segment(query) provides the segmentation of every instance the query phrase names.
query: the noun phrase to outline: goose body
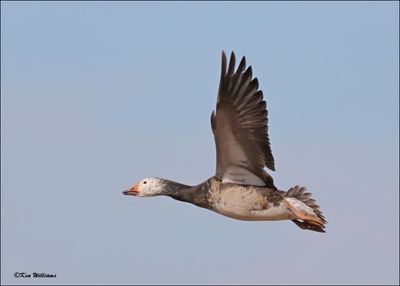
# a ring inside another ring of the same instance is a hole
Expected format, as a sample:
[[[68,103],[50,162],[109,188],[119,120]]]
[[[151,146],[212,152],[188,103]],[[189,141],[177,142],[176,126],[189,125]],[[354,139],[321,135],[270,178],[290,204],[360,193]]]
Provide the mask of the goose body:
[[[211,178],[208,182],[207,187],[208,187],[207,198],[210,209],[222,215],[236,219],[252,221],[257,220],[278,220],[289,219],[291,218],[290,214],[285,207],[282,206],[281,203],[284,197],[282,193],[277,190],[265,187],[240,185],[232,183],[224,183],[215,178]]]
[[[275,171],[274,161],[269,142],[266,103],[263,99],[262,91],[258,89],[258,78],[253,79],[251,67],[245,68],[245,58],[243,57],[235,72],[235,57],[232,51],[228,67],[225,53],[223,51],[221,76],[217,99],[216,111],[211,112],[211,125],[214,136],[217,154],[216,175],[195,186],[190,186],[164,179],[151,177],[143,179],[137,184],[122,193],[126,195],[145,197],[163,195],[204,208],[211,210],[219,214],[235,219],[251,221],[291,220],[301,228],[320,232],[324,232],[326,221],[315,201],[305,188],[297,186],[290,188],[287,192],[276,189],[273,179],[266,171],[265,167]]]

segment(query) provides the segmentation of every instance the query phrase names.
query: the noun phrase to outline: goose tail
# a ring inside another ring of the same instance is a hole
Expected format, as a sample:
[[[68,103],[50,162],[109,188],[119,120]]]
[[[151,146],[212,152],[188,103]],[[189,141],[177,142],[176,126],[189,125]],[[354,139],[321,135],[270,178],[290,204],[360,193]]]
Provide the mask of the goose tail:
[[[305,187],[301,187],[297,185],[288,190],[285,194],[285,198],[283,202],[286,207],[293,213],[295,218],[291,220],[300,228],[314,231],[319,232],[325,232],[325,225],[327,222],[319,206],[313,198],[311,198],[311,193],[307,191]]]

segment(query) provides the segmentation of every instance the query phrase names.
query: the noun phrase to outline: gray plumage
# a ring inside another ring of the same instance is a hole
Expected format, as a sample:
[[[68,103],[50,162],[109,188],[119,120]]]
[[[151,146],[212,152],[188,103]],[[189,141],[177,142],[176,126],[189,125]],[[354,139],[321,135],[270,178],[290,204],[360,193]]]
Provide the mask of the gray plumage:
[[[250,65],[246,70],[245,56],[243,57],[235,73],[235,57],[233,51],[230,60],[228,70],[226,70],[226,56],[223,51],[222,60],[221,76],[217,99],[216,112],[213,112],[211,118],[211,124],[214,135],[217,155],[216,177],[222,179],[228,175],[229,168],[235,167],[239,174],[241,170],[247,171],[261,179],[265,186],[275,188],[272,177],[264,170],[264,166],[275,171],[274,160],[271,150],[268,134],[268,122],[266,106],[262,91],[258,90],[259,86],[257,78],[252,79],[252,70]],[[234,178],[234,182],[240,184],[248,184],[245,182],[241,182]],[[245,156],[238,156],[242,151]]]

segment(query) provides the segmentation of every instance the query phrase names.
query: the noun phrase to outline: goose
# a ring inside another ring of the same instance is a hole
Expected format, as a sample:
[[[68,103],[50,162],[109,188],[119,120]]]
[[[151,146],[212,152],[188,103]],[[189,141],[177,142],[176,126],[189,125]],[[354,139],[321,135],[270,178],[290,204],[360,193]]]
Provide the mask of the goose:
[[[302,229],[320,232],[325,232],[326,221],[319,206],[305,187],[295,186],[286,191],[279,190],[274,184],[273,178],[264,168],[275,171],[274,158],[272,154],[268,132],[267,104],[259,87],[258,78],[253,78],[251,65],[246,68],[246,60],[244,55],[235,71],[235,55],[232,50],[228,66],[226,54],[223,50],[221,72],[215,112],[211,113],[211,125],[216,147],[216,174],[200,184],[192,186],[165,179],[154,177],[144,178],[127,190],[123,191],[124,195],[141,197],[162,196],[168,196],[176,200],[193,204],[199,207],[208,209],[224,216],[234,219],[248,221],[268,221],[291,220]]]

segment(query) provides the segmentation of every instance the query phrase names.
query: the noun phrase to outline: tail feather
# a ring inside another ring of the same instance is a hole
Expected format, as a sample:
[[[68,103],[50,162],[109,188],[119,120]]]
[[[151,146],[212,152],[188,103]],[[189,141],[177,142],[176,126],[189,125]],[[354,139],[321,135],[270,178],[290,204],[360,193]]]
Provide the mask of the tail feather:
[[[294,198],[298,200],[303,203],[310,208],[311,208],[316,217],[318,218],[317,221],[313,220],[308,220],[307,218],[303,219],[301,216],[297,219],[292,220],[295,224],[301,228],[315,231],[320,232],[325,232],[325,225],[327,222],[324,215],[322,213],[319,206],[313,198],[311,198],[311,193],[307,192],[306,188],[296,185],[288,190],[285,194],[285,197]]]

